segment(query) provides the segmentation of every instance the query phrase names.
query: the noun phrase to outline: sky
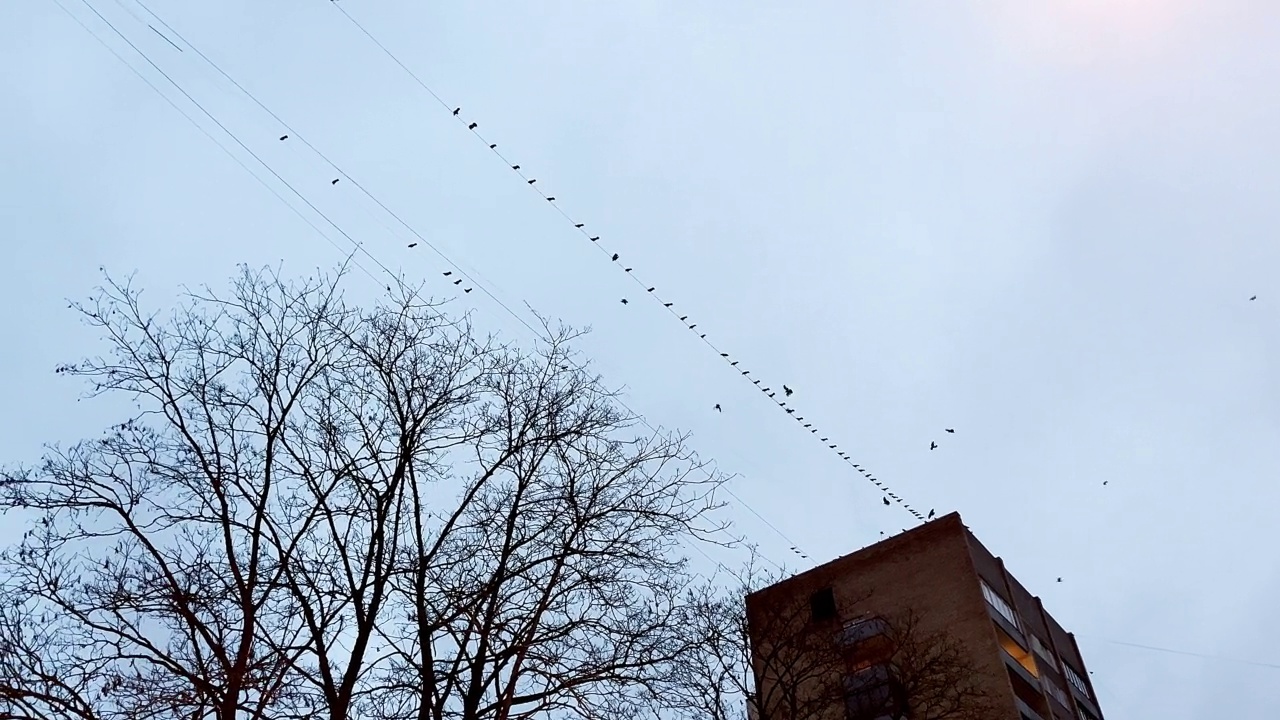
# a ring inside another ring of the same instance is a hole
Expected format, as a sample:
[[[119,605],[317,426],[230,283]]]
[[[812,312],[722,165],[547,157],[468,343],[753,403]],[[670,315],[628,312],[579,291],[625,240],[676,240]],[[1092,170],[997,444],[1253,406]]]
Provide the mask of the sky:
[[[692,448],[734,476],[731,518],[773,560],[801,570],[910,527],[915,520],[789,419],[655,302],[484,145],[490,141],[561,207],[757,378],[795,389],[791,404],[918,510],[961,511],[967,525],[1079,640],[1107,718],[1263,717],[1280,705],[1279,543],[1275,541],[1280,435],[1280,134],[1280,5],[1268,2],[1160,0],[953,3],[575,2],[342,2],[342,6],[460,116],[456,119],[330,3],[154,0],[149,8],[345,172],[339,173],[244,95],[130,0],[57,0],[200,125],[198,129],[52,0],[26,0],[0,13],[0,462],[37,460],[42,444],[95,435],[125,410],[109,403],[76,402],[82,388],[51,370],[103,347],[66,306],[101,281],[100,269],[135,278],[159,308],[186,286],[223,285],[240,262],[302,275],[340,263],[356,242],[390,269],[451,297],[441,272],[460,267],[483,289],[452,301],[486,330],[527,342],[526,308],[592,331],[578,348],[651,424],[690,432]],[[93,12],[94,8],[240,140],[237,145]],[[350,296],[376,299],[382,271],[359,255],[373,276],[352,272]],[[450,260],[421,243],[355,186],[356,180]],[[1139,649],[1124,642],[1214,657]]]

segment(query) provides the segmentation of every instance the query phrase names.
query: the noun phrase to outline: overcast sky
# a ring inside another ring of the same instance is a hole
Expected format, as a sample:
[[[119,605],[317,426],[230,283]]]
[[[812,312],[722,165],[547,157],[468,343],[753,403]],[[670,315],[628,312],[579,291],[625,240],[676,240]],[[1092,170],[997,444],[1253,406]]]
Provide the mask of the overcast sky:
[[[919,510],[955,511],[1080,641],[1108,718],[1268,717],[1280,704],[1280,669],[1138,649],[1119,642],[1280,664],[1280,543],[1275,538],[1280,472],[1280,202],[1280,4],[1271,1],[1105,0],[1036,3],[664,2],[342,2],[345,8],[581,223],[758,377],[795,388],[794,406]],[[819,562],[909,527],[913,519],[801,430],[657,305],[327,2],[152,2],[153,10],[503,302],[594,329],[580,349],[651,423],[691,431],[695,449],[737,477],[732,490]],[[297,275],[338,263],[351,246],[227,137],[78,0],[58,0],[330,236],[337,249],[192,125],[50,0],[23,0],[0,9],[0,461],[35,460],[43,443],[97,434],[120,408],[74,400],[81,389],[51,369],[100,347],[65,305],[93,289],[100,267],[137,277],[158,305],[184,284],[224,283],[237,263],[276,264]],[[89,1],[297,190],[384,263],[449,295],[444,262],[402,228],[302,144],[276,140],[285,130],[192,53],[170,45],[134,0]],[[486,329],[524,340],[528,331],[479,291],[456,301]],[[732,516],[772,559],[805,568],[782,538],[740,505]],[[382,282],[353,273],[350,295],[373,299]]]

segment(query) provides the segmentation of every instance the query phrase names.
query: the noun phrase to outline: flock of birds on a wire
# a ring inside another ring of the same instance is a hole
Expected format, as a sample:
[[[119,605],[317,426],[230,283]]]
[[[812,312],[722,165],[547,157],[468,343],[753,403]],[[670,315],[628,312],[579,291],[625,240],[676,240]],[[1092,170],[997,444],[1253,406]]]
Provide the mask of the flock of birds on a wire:
[[[673,308],[675,303],[658,296],[656,287],[641,282],[634,272],[634,268],[620,263],[621,254],[604,248],[600,243],[601,237],[587,232],[585,224],[572,218],[558,205],[556,196],[546,194],[537,186],[538,178],[527,175],[521,165],[510,161],[499,152],[497,144],[482,137],[479,132],[479,122],[462,119],[462,107],[450,107],[429,87],[354,19],[343,10],[338,8],[388,55],[394,60],[446,110],[469,131],[481,141],[514,172],[525,181],[526,185],[554,207],[580,233],[634,281],[691,331],[702,341],[718,353],[723,360],[746,380],[751,383],[781,410],[795,421],[882,492],[882,503],[889,508],[895,501],[921,522],[933,519],[937,512],[931,508],[926,515],[918,512],[863,466],[853,462],[852,457],[820,432],[813,422],[798,414],[795,408],[789,406],[787,400],[796,393],[790,386],[782,384],[779,392],[751,376],[751,371],[740,368],[740,362],[708,341],[706,331],[699,332],[697,324],[689,321],[689,316],[681,314]],[[455,286],[461,286],[465,283],[463,277],[456,277],[453,270],[441,273]],[[331,185],[337,186],[346,174],[335,166],[340,175],[331,179]],[[930,440],[929,451],[935,451],[941,447],[936,440]],[[798,547],[792,546],[791,550],[803,558],[809,559]],[[713,407],[716,412],[723,413],[725,409],[721,403],[715,403]],[[630,299],[624,296],[620,298],[621,305],[630,305]],[[278,137],[281,142],[290,140],[290,134],[283,134]],[[943,428],[946,434],[952,435],[956,434],[955,428]],[[472,293],[473,287],[461,287],[463,293]],[[406,247],[412,249],[418,246],[418,242],[409,242]],[[1253,294],[1248,301],[1256,301],[1258,296]],[[222,72],[215,64],[215,69]]]

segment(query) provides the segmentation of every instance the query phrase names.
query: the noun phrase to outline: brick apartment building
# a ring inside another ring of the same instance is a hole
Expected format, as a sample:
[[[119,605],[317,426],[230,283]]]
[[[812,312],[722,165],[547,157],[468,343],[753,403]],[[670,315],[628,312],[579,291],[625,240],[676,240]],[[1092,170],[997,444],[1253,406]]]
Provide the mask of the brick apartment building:
[[[757,691],[751,714],[763,720],[882,720],[917,717],[976,718],[999,720],[1103,720],[1076,639],[1046,612],[1039,598],[1030,594],[972,534],[955,512],[748,595],[746,602]],[[931,681],[901,679],[901,627],[906,616],[918,638],[946,637],[963,672],[954,678],[980,687],[986,702],[978,713],[939,709],[951,700],[923,700],[918,697]]]

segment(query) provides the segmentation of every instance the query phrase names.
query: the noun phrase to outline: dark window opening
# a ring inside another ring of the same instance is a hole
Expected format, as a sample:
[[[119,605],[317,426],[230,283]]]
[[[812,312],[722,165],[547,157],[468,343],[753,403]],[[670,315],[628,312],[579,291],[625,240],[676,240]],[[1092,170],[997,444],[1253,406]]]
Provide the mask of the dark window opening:
[[[837,615],[835,600],[832,588],[828,587],[818,591],[812,595],[810,600],[812,617],[813,621],[820,621],[834,619]]]

